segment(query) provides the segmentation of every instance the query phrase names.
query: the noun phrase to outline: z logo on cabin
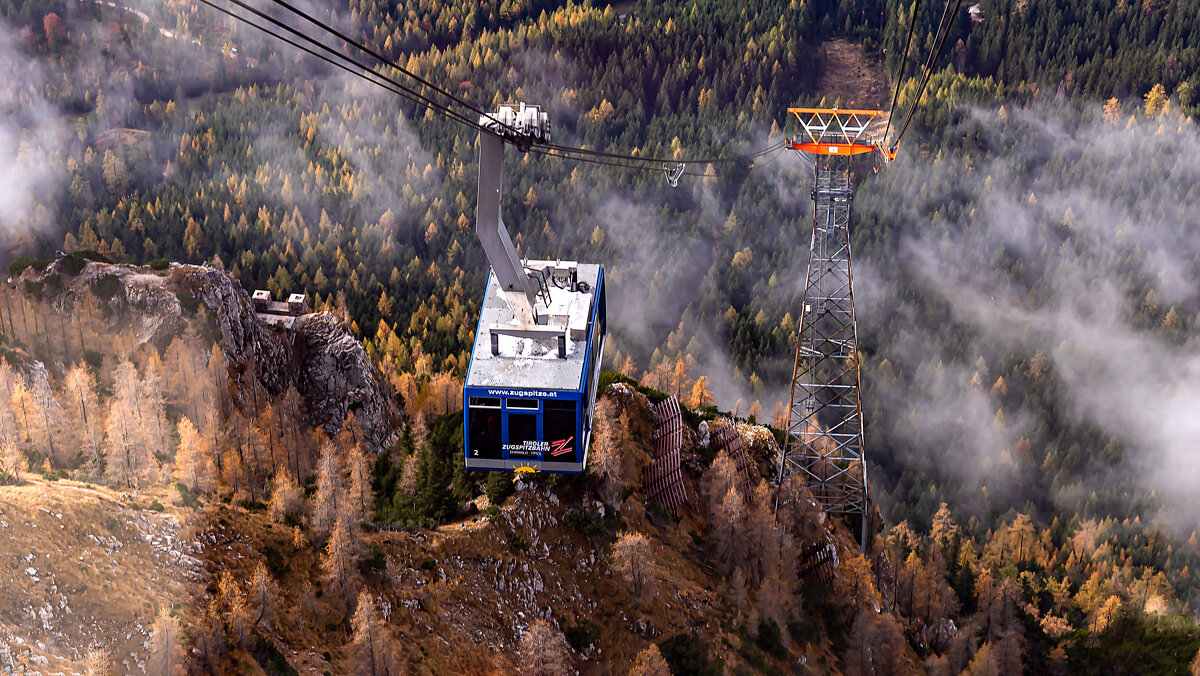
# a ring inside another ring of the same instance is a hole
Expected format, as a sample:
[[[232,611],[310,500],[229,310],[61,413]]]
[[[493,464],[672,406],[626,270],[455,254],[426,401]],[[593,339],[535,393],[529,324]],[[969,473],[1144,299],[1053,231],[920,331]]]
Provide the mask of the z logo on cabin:
[[[574,437],[572,436],[565,439],[562,439],[551,442],[551,448],[550,455],[556,457],[573,451],[573,447],[570,445]]]

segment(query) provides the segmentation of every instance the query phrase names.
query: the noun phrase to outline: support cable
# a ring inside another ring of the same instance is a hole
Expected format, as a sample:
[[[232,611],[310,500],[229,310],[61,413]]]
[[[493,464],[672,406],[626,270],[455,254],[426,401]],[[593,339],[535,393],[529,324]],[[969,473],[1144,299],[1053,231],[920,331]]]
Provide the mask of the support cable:
[[[569,161],[638,171],[651,172],[667,171],[670,175],[671,168],[686,163],[674,161],[664,162],[662,166],[654,166],[647,164],[631,164],[605,159],[599,159],[587,156],[575,156],[558,151],[535,147],[529,151],[544,156]],[[717,178],[726,177],[730,175],[726,173],[714,173],[690,171],[684,170],[677,175],[706,178]],[[784,144],[780,144],[764,153],[755,154],[759,157],[783,150]]]
[[[305,52],[388,90],[412,102],[430,107],[449,119],[466,125],[476,130],[482,130],[481,126],[475,121],[393,79],[377,72],[365,65],[329,46],[239,0],[228,1],[282,29],[341,60],[361,69],[375,77],[385,79],[388,84],[382,83],[332,60],[244,16],[235,13],[216,5],[210,0],[199,0],[204,4],[224,13]]]
[[[378,52],[363,44],[285,0],[269,0],[360,51],[369,55],[470,111],[503,127],[508,127],[488,113],[446,90],[435,85],[414,72],[403,67]],[[692,158],[680,160],[613,153],[557,144],[540,144],[552,150],[627,161],[641,162],[657,165],[668,163],[701,164],[716,164],[748,160],[773,151],[773,147],[763,149],[756,152],[731,156],[707,158]],[[229,0],[241,6],[246,6],[239,0]],[[255,10],[255,14],[263,15]]]
[[[674,159],[621,154],[553,144],[544,144],[547,149],[563,152],[588,155],[596,157],[628,161],[638,161],[650,164],[669,164],[673,163],[696,164],[719,164],[749,160],[769,153],[775,150],[780,146],[771,146],[754,152],[731,156],[708,158]]]
[[[889,108],[888,121],[882,139],[886,145],[887,134],[890,129],[892,116],[894,112],[902,82],[902,77],[906,66],[912,40],[914,34],[915,20],[919,10],[920,4],[920,0],[916,0],[915,6],[913,7],[902,57],[898,65],[895,85],[892,102]]]
[[[199,0],[203,4],[269,35],[326,63],[380,87],[417,105],[429,108],[441,116],[479,132],[494,133],[491,129],[447,104],[404,84],[395,78],[382,73],[241,0],[227,0],[236,6],[281,29],[329,55],[322,54],[245,16],[218,5],[212,0]],[[667,171],[668,176],[679,175],[702,177],[722,176],[701,172],[671,170],[671,166],[694,164],[718,164],[752,160],[781,150],[785,144],[779,143],[757,151],[729,156],[680,160],[615,153],[558,144],[540,143],[534,145],[544,147],[540,154],[561,159],[622,168],[632,168],[647,171]],[[489,114],[407,69],[284,0],[270,0],[307,21],[318,28],[412,79],[471,112],[502,127],[508,127]]]
[[[905,132],[920,102],[928,82],[933,72],[933,67],[940,57],[954,20],[957,15],[962,0],[956,0],[954,10],[950,13],[950,17],[946,24],[936,48],[930,55],[930,59],[926,63],[925,71],[916,96],[907,114],[903,125],[896,139],[893,149],[897,147],[901,138]],[[947,15],[944,10],[943,19]],[[947,2],[947,10],[950,2]]]
[[[271,0],[271,1],[339,39],[409,77],[428,88],[438,93],[479,116],[486,117],[493,122],[502,126],[507,126],[494,119],[490,114],[446,90],[441,88],[417,74],[401,66],[378,52],[346,35],[335,28],[300,9],[285,0]]]

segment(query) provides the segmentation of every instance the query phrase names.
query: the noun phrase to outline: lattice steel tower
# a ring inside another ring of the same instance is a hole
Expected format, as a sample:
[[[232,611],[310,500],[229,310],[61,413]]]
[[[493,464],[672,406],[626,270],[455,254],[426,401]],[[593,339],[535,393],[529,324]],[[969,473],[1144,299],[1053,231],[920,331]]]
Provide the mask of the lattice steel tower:
[[[863,449],[863,421],[860,394],[860,373],[853,299],[850,215],[854,194],[851,157],[882,150],[878,145],[862,139],[869,124],[881,111],[822,109],[788,109],[799,118],[804,131],[788,143],[791,149],[815,156],[813,224],[799,338],[794,365],[788,426],[778,477],[779,483],[798,473],[823,509],[832,514],[861,514],[864,552],[867,544],[867,488]]]

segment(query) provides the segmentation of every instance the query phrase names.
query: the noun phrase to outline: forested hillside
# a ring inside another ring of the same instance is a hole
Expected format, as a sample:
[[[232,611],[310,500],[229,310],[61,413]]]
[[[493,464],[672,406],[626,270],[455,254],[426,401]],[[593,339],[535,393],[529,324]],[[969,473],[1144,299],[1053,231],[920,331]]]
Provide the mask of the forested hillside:
[[[956,19],[943,63],[966,75],[991,78],[1008,85],[1030,84],[1050,95],[1078,98],[1140,97],[1158,84],[1177,95],[1180,106],[1200,104],[1195,92],[1200,83],[1200,21],[1190,3],[1148,0],[1142,2],[1078,0],[1045,3],[1034,0],[983,0],[978,3],[962,3],[963,11]],[[883,42],[891,65],[898,63],[906,33],[909,3],[888,3],[897,20],[888,24]],[[927,2],[918,9],[918,26],[936,26],[944,7]],[[916,40],[924,40],[927,54],[933,30],[918,31]]]
[[[1195,641],[1197,526],[1195,346],[1200,313],[1199,158],[1200,12],[1181,0],[986,0],[960,6],[947,45],[895,165],[859,168],[854,233],[869,472],[884,531],[872,573],[911,647],[903,653],[965,669],[985,645],[1016,650],[1032,674],[1063,663],[1094,672],[1144,630]],[[199,319],[183,342],[130,348],[145,337],[120,333],[88,360],[81,337],[44,338],[81,310],[59,299],[57,250],[120,263],[212,263],[248,288],[307,295],[310,307],[331,312],[364,347],[405,418],[373,471],[375,520],[383,527],[414,529],[455,520],[486,485],[451,462],[462,430],[455,415],[488,267],[474,231],[476,133],[240,25],[200,3],[0,0],[0,246],[15,278],[6,291],[6,358],[11,368],[44,363],[51,405],[84,382],[106,408],[156,379],[162,363],[210,364],[214,337]],[[895,73],[912,11],[918,28],[898,99],[906,110],[944,5],[856,0],[667,3],[359,2],[311,10],[381,53],[480,107],[521,100],[547,107],[557,141],[664,157],[709,157],[766,148],[792,133],[785,108],[815,103],[828,38],[853,38],[866,59]],[[606,365],[711,416],[716,411],[781,426],[808,255],[811,166],[781,152],[750,162],[698,166],[673,190],[662,175],[510,152],[506,166],[504,217],[522,254],[605,263],[612,331]],[[184,418],[205,432],[239,419],[226,454],[284,426],[296,397],[282,387],[264,419],[253,365],[233,373],[235,398],[212,423],[180,393],[167,395],[154,463],[171,470]],[[7,454],[117,484],[133,484],[105,472],[102,430],[92,457],[63,455],[34,422]],[[258,503],[278,467],[263,454],[214,471],[210,493]],[[954,589],[953,604],[918,609],[896,577],[912,560],[910,572]],[[958,648],[920,638],[920,626],[951,618],[977,631]],[[304,423],[306,466],[292,468],[293,480],[314,490],[323,438]],[[843,662],[853,613],[819,629]],[[985,572],[1003,591],[1004,619],[980,611],[993,588],[979,582]],[[13,309],[49,316],[40,333],[12,325]],[[347,453],[359,444],[323,430]]]

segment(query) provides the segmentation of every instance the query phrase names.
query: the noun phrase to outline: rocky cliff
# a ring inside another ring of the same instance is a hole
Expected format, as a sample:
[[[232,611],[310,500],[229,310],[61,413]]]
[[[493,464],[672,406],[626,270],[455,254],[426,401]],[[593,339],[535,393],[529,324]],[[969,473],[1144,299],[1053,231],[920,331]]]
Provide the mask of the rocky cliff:
[[[55,320],[43,316],[40,335],[37,317],[17,316],[13,334],[22,335],[31,355],[43,361],[72,359],[70,338],[63,322],[87,322],[98,330],[128,336],[122,350],[128,353],[150,344],[162,351],[178,336],[189,330],[216,343],[227,361],[230,379],[243,386],[234,388],[236,404],[244,413],[252,409],[250,399],[259,388],[245,387],[256,381],[269,396],[278,397],[294,386],[303,401],[309,424],[320,427],[330,435],[337,435],[348,413],[355,413],[364,446],[375,453],[393,442],[402,422],[389,388],[356,339],[330,313],[316,313],[297,318],[291,330],[267,326],[256,316],[249,294],[228,272],[215,267],[173,263],[162,269],[93,261],[74,254],[28,266],[9,281],[10,291],[20,295],[23,302],[50,306],[62,330],[62,351],[54,353]],[[20,331],[21,324],[32,325],[32,330]],[[8,308],[10,323],[16,310]],[[47,349],[40,349],[39,342],[48,342]]]

